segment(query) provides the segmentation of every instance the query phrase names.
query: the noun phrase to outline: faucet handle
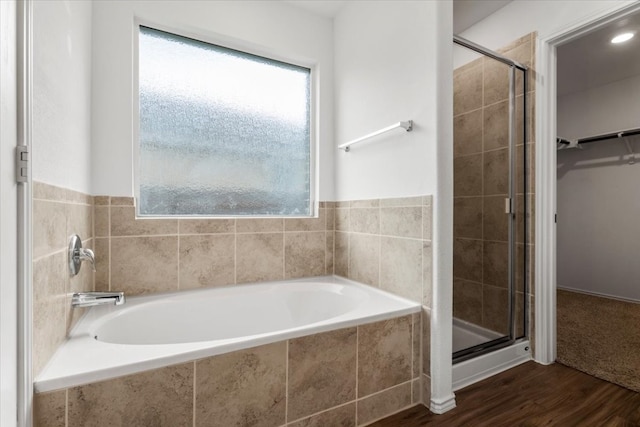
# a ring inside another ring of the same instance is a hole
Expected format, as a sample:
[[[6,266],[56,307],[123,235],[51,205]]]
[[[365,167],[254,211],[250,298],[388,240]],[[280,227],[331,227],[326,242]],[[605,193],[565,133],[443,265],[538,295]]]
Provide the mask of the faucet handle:
[[[76,234],[71,236],[69,243],[68,256],[68,262],[71,275],[74,276],[78,274],[80,270],[82,261],[91,261],[93,271],[95,272],[95,257],[93,251],[87,248],[82,248],[82,242],[80,237]]]
[[[91,249],[85,248],[80,248],[78,251],[78,257],[80,261],[90,261],[93,272],[97,271],[96,270],[95,263],[95,257],[94,253]]]

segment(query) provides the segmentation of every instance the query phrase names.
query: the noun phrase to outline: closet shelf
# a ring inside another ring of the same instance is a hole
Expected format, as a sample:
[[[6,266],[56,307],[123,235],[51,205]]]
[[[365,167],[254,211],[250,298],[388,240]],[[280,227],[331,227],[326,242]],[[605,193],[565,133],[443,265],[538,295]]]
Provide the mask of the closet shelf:
[[[578,140],[571,140],[559,137],[556,140],[558,150],[573,148],[582,148],[581,144],[615,139],[619,139],[631,136],[640,135],[640,128],[636,128],[613,133],[602,134],[600,135],[577,139]],[[630,156],[629,160],[629,164],[634,164],[636,160],[635,155],[636,155],[631,144],[627,138],[623,141]]]

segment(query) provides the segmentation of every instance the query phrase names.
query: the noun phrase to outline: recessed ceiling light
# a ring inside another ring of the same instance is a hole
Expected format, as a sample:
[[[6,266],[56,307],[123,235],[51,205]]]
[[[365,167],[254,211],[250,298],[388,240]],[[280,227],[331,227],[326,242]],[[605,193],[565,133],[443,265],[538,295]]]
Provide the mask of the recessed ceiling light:
[[[616,36],[612,39],[611,38],[611,43],[616,44],[625,42],[629,40],[634,37],[634,33],[629,32],[627,33],[623,33]]]

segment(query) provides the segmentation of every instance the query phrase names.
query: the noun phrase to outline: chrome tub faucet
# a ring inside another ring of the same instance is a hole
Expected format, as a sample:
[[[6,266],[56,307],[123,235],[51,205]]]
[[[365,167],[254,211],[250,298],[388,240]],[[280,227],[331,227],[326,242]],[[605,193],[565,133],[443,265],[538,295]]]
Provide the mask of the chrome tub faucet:
[[[71,304],[73,308],[87,307],[106,304],[121,305],[125,303],[125,299],[124,292],[82,292],[72,294],[72,302]]]

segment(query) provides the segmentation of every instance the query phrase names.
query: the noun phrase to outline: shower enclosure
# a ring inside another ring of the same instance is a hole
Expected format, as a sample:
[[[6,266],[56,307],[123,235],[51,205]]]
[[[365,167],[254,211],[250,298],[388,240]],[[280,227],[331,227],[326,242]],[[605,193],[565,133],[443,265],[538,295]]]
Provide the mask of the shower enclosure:
[[[527,194],[526,181],[527,147],[526,122],[527,67],[498,53],[456,36],[454,40],[454,236],[454,289],[453,360],[455,364],[515,343],[527,335],[527,287],[525,269],[527,254],[526,230]]]

